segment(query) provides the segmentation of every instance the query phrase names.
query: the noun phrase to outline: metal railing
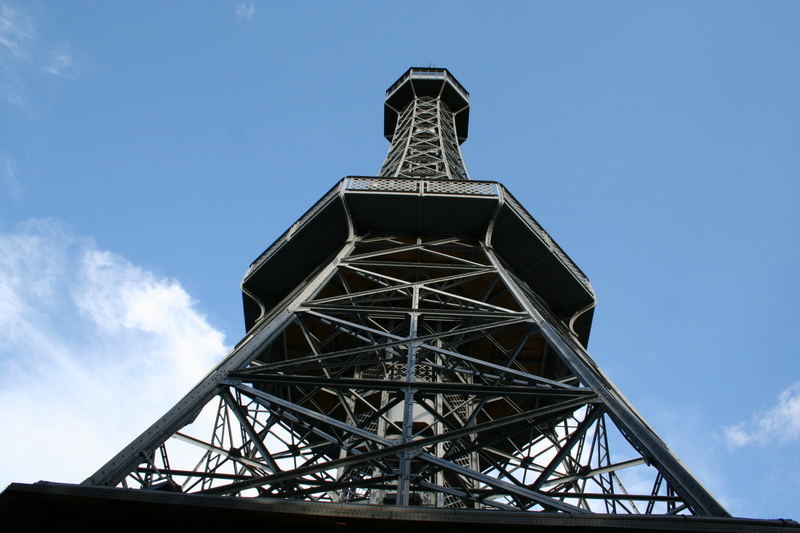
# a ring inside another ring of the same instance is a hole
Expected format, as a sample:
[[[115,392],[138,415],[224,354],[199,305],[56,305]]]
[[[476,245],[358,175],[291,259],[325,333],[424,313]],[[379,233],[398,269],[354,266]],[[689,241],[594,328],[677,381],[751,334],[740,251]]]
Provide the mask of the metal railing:
[[[406,81],[412,77],[421,78],[441,78],[449,81],[465,100],[469,101],[469,92],[445,69],[433,68],[412,67],[392,85],[386,92],[387,97]]]
[[[347,178],[345,190],[357,192],[365,191],[414,194],[481,196],[486,197],[499,197],[499,188],[496,182],[457,180],[402,178],[353,177]]]

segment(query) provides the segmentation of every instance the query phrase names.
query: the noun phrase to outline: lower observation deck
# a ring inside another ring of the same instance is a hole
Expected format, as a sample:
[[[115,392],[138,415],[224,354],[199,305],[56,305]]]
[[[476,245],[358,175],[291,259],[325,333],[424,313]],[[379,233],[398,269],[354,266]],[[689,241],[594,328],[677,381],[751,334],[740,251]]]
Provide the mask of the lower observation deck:
[[[262,316],[330,258],[354,235],[379,234],[459,236],[484,241],[498,253],[514,273],[530,287],[575,333],[582,344],[587,345],[591,325],[595,296],[588,278],[535,220],[500,183],[492,181],[468,181],[350,176],[340,181],[275,242],[252,263],[242,283],[244,297],[246,326],[249,331]]]

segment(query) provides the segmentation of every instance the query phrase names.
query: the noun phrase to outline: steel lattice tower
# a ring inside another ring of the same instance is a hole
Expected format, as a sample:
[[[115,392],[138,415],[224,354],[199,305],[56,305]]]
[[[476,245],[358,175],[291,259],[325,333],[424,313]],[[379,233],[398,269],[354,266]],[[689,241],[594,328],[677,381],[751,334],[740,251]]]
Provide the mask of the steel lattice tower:
[[[234,350],[172,409],[83,483],[83,487],[137,488],[149,494],[175,492],[263,502],[281,501],[313,516],[330,501],[342,515],[388,517],[387,509],[414,509],[415,516],[437,521],[515,523],[541,516],[591,520],[622,515],[659,515],[657,524],[684,524],[692,517],[729,517],[725,510],[684,467],[585,351],[596,297],[587,278],[528,212],[498,182],[469,180],[459,147],[468,137],[469,94],[446,69],[411,68],[386,91],[385,136],[392,143],[378,177],[348,177],[339,182],[251,265],[242,283],[247,334]],[[682,515],[682,522],[668,521],[670,515]]]
[[[583,350],[595,297],[588,280],[531,216],[497,182],[469,181],[458,145],[467,138],[468,94],[447,70],[413,68],[387,91],[385,126],[391,145],[379,177],[350,177],[338,184],[251,266],[243,282],[249,334],[221,364],[160,421],[87,480],[86,484],[144,488],[169,488],[188,493],[482,509],[549,510],[576,512],[726,515],[723,509],[682,466]],[[187,426],[205,407],[208,412],[197,423]]]

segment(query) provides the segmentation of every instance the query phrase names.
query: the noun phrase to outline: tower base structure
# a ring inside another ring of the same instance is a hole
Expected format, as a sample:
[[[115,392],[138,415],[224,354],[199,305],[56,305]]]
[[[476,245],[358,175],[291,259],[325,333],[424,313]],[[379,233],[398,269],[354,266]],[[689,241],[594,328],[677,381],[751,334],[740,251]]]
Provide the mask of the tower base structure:
[[[253,264],[244,281],[245,306],[261,312],[249,314],[249,333],[224,361],[157,422],[85,481],[85,485],[174,491],[210,495],[481,510],[558,511],[570,513],[728,515],[722,507],[682,465],[585,352],[579,320],[594,299],[588,281],[504,187],[492,182],[353,177],[343,180]]]
[[[249,333],[230,354],[170,411],[82,484],[12,484],[0,498],[4,519],[23,528],[71,532],[123,522],[206,529],[267,524],[280,530],[303,526],[339,531],[430,530],[476,531],[489,527],[551,531],[775,531],[800,527],[791,521],[732,519],[679,462],[583,350],[589,332],[579,321],[593,295],[586,279],[529,214],[498,183],[469,181],[444,189],[442,181],[352,176],[341,181],[253,263],[244,283]]]

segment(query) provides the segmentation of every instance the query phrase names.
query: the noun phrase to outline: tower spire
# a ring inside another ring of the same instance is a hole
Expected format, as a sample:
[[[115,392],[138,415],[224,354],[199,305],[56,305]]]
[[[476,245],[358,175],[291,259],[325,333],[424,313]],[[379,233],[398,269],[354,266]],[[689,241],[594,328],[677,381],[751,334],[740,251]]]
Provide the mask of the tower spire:
[[[386,177],[462,180],[469,179],[459,147],[467,138],[469,107],[469,94],[447,69],[412,67],[386,91],[384,136],[392,143],[379,174]]]

